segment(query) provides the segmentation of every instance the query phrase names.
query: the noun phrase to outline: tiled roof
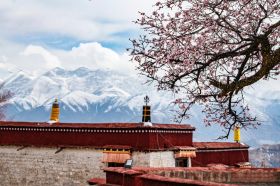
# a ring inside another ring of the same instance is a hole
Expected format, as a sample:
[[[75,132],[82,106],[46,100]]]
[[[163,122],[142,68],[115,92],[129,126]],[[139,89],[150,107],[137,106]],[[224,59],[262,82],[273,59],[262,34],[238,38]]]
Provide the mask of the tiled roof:
[[[231,142],[193,142],[193,146],[198,149],[227,149],[232,148],[230,149],[235,148],[249,148],[249,146],[245,144],[241,143]]]
[[[195,128],[190,125],[186,124],[153,124],[153,126],[143,126],[143,123],[55,123],[51,124],[44,122],[25,122],[5,121],[0,121],[0,128],[1,126],[14,127],[48,127],[69,128],[102,128],[106,129],[109,128],[116,129],[121,128],[119,129],[143,128],[164,129],[172,129],[191,130],[195,130]]]

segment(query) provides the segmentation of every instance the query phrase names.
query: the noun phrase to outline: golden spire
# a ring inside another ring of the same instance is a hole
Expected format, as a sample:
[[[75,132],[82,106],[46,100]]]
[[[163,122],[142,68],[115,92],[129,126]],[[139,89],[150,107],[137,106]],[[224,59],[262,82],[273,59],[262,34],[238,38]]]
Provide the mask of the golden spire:
[[[52,121],[59,122],[59,108],[58,99],[56,98],[52,106],[51,114],[50,119]]]

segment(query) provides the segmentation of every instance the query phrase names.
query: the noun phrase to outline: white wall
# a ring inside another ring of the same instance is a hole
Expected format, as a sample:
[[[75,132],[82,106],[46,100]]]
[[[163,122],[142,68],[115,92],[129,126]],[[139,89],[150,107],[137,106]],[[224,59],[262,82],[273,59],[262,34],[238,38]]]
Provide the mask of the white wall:
[[[158,152],[133,152],[132,156],[133,158],[134,166],[138,166],[155,167],[175,167],[175,162],[174,155],[173,151],[160,151]]]

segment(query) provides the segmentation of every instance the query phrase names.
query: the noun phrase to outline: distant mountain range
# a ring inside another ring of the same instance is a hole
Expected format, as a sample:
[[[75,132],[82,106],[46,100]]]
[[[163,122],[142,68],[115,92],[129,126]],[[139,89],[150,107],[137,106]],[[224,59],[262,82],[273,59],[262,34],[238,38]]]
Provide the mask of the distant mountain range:
[[[253,149],[250,150],[250,159],[253,166],[258,167],[280,167],[280,144],[275,144],[277,145],[262,145],[261,147]]]
[[[12,91],[14,95],[9,104],[7,113],[9,118],[13,120],[36,121],[48,121],[50,113],[51,106],[55,98],[59,99],[61,111],[60,122],[131,122],[141,122],[141,110],[144,103],[143,99],[145,95],[149,95],[153,109],[152,115],[153,121],[158,122],[168,123],[170,118],[168,107],[171,101],[171,96],[165,93],[158,93],[153,86],[145,86],[136,76],[129,76],[107,70],[99,70],[93,71],[82,67],[72,71],[68,71],[61,68],[56,68],[48,72],[37,77],[33,77],[25,73],[21,72],[15,73],[5,80],[5,88]]]
[[[158,92],[154,85],[143,84],[143,77],[138,77],[134,75],[126,75],[108,70],[92,70],[82,67],[75,70],[67,70],[60,68],[56,68],[36,77],[30,75],[23,72],[14,73],[4,80],[5,84],[5,88],[10,90],[14,93],[14,97],[10,101],[7,108],[7,115],[9,120],[24,121],[48,121],[49,119],[51,106],[55,98],[59,99],[61,111],[60,118],[61,122],[86,122],[90,123],[99,122],[141,122],[142,106],[145,103],[143,99],[146,94],[150,97],[152,109],[152,122],[171,123],[175,115],[174,108],[171,103],[175,97],[170,93],[162,92]],[[252,112],[256,113],[261,120],[265,121],[262,126],[257,129],[247,130],[242,130],[242,140],[252,146],[265,143],[280,143],[280,91],[274,91],[266,90],[263,95],[256,96],[254,92],[248,92],[247,97],[247,101],[252,107]],[[204,127],[203,120],[203,115],[199,106],[195,106],[190,112],[192,116],[189,120],[182,122],[191,124],[197,128],[194,136],[195,140],[206,141],[215,139],[223,133],[218,126],[208,127]]]

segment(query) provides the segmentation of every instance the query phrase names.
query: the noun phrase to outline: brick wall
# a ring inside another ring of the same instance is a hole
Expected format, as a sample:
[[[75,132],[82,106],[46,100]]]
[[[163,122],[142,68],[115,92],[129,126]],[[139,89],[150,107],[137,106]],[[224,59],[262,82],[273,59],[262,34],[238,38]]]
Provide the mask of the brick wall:
[[[46,185],[51,186],[60,185],[65,185],[69,186],[74,185],[87,185],[86,181],[93,177],[106,177],[103,171],[104,165],[101,161],[102,157],[102,153],[94,149],[82,148],[68,148],[64,149],[58,153],[55,153],[59,148],[39,148],[29,147],[19,150],[21,147],[9,146],[0,146],[0,185],[31,185]]]

